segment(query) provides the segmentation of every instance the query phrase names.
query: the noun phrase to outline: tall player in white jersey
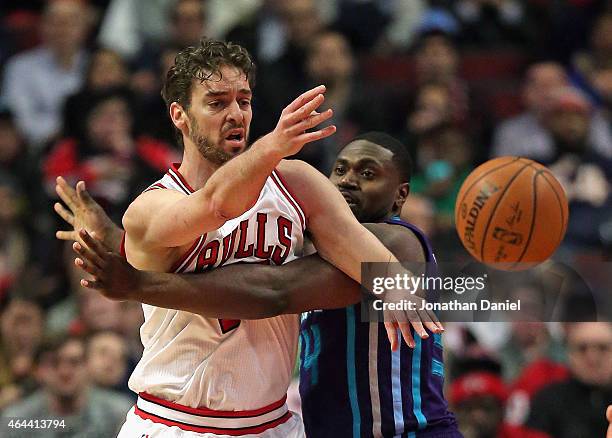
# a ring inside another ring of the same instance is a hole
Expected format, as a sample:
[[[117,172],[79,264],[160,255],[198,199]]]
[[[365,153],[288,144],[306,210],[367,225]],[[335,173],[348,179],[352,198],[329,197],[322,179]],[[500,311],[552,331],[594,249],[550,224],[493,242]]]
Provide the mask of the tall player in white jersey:
[[[124,217],[125,251],[128,261],[139,269],[167,272],[197,272],[236,262],[262,262],[280,264],[301,256],[304,230],[308,229],[321,256],[357,281],[361,280],[361,263],[369,261],[396,261],[392,254],[368,231],[358,223],[334,186],[321,174],[303,162],[281,160],[300,151],[304,144],[332,135],[336,128],[332,126],[312,132],[307,132],[332,116],[331,109],[320,114],[315,111],[324,100],[324,87],[320,86],[303,94],[283,111],[275,130],[246,149],[251,116],[253,65],[247,52],[238,45],[205,39],[198,47],[180,52],[167,76],[163,92],[172,121],[181,135],[184,148],[183,162],[144,192],[129,207]],[[131,412],[119,436],[225,436],[256,435],[266,437],[298,437],[303,435],[301,421],[286,410],[285,398],[297,347],[298,319],[294,314],[257,321],[231,321],[206,318],[187,312],[144,305],[145,321],[140,331],[145,353],[129,381],[129,387],[140,395],[137,405]],[[408,323],[388,323],[390,337],[409,330]]]

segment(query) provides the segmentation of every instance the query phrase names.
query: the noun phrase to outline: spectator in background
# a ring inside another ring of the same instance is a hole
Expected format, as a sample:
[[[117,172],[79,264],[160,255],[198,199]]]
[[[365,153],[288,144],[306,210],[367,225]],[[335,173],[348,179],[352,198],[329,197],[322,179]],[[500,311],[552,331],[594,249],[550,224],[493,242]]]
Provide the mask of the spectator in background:
[[[338,129],[334,136],[312,144],[297,154],[296,158],[305,160],[325,174],[329,174],[340,147],[346,144],[359,133],[372,130],[384,130],[384,110],[379,96],[375,96],[357,76],[356,61],[346,38],[341,33],[330,31],[324,31],[315,35],[307,51],[306,64],[308,87],[318,84],[325,84],[327,88],[325,101],[321,107],[320,112],[332,107],[334,114],[329,123],[336,125]]]
[[[96,93],[103,92],[117,88],[128,86],[130,77],[128,68],[119,54],[109,49],[101,48],[92,53],[87,70],[84,83],[78,92],[68,97],[64,106],[63,125],[64,123],[63,136],[70,137],[81,135],[80,126],[83,115],[87,110],[91,99],[94,98]]]
[[[9,418],[16,417],[32,419],[63,419],[66,427],[56,429],[63,436],[86,436],[90,438],[104,438],[115,435],[119,430],[132,403],[130,399],[118,393],[91,387],[87,370],[84,340],[77,337],[69,336],[41,345],[40,357],[48,356],[49,366],[43,377],[43,387],[24,400],[4,410],[2,421],[6,424]],[[49,437],[49,429],[30,429],[27,435],[33,437]],[[8,438],[13,433],[22,433],[14,429],[9,429]]]
[[[564,243],[568,248],[576,247],[597,249],[602,247],[599,237],[599,227],[612,217],[612,160],[600,154],[590,141],[589,133],[594,122],[592,106],[584,95],[577,90],[570,88],[559,89],[552,97],[544,116],[544,122],[553,141],[553,154],[545,163],[564,187],[569,203],[571,213]]]
[[[533,38],[532,24],[526,10],[526,2],[519,0],[459,0],[454,2],[454,11],[461,23],[461,42],[466,45],[471,46],[496,48],[510,45],[521,46],[528,49]]]
[[[600,16],[595,23],[590,36],[590,50],[587,52],[581,52],[575,55],[573,62],[575,73],[579,75],[581,80],[591,83],[593,82],[593,76],[600,70],[612,68],[612,13],[607,13]]]
[[[522,114],[501,123],[495,130],[493,143],[492,156],[499,156],[510,155],[523,156],[541,161],[547,161],[552,159],[555,153],[553,140],[544,123],[543,117],[552,95],[559,89],[568,85],[568,78],[562,66],[552,62],[542,62],[531,65],[527,71],[523,87],[523,100],[526,110]],[[607,157],[612,157],[612,134],[609,124],[597,111],[593,116],[589,132],[589,141],[595,150],[600,154]]]
[[[87,58],[87,54],[84,45],[92,20],[91,12],[84,2],[77,0],[56,0],[47,2],[42,18],[42,45],[38,48],[15,56],[8,61],[5,70],[3,89],[3,100],[15,116],[17,125],[25,139],[38,151],[49,140],[59,133],[62,124],[61,119],[62,107],[67,96],[78,90],[83,80]]]
[[[334,22],[333,26],[347,37],[355,51],[359,53],[377,52],[384,53],[394,50],[399,51],[408,48],[412,42],[421,23],[421,19],[426,10],[427,2],[423,0],[396,0],[392,1],[382,0],[328,0],[331,18]]]
[[[102,331],[93,333],[88,337],[87,344],[87,369],[92,383],[102,388],[118,390],[123,392],[128,390],[127,385],[128,371],[126,342],[118,333],[111,331]]]
[[[29,298],[13,295],[9,299],[0,315],[0,411],[20,398],[35,390],[36,382],[34,378],[34,357],[41,341],[43,330],[43,312],[39,305]]]
[[[461,432],[465,438],[510,438],[517,435],[511,435],[503,422],[505,404],[507,397],[507,389],[501,377],[491,372],[479,371],[474,371],[461,376],[451,384],[449,401],[456,415]]]
[[[104,207],[115,220],[121,217],[128,203],[176,159],[176,152],[168,145],[152,138],[135,134],[131,95],[126,89],[114,89],[90,95],[87,109],[81,113],[81,125],[78,130],[80,135],[62,139],[56,143],[43,163],[44,176],[49,195],[53,196],[56,177],[62,175],[74,182],[81,179],[87,183],[89,191]]]
[[[2,207],[0,210],[0,300],[25,269],[28,261],[29,247],[29,241],[22,223],[25,201],[21,190],[16,180],[9,175],[0,173],[0,204]]]
[[[309,83],[307,69],[305,62],[310,45],[324,28],[324,24],[315,0],[293,0],[291,1],[278,1],[277,7],[281,23],[285,30],[287,38],[285,48],[276,60],[269,62],[260,62],[258,66],[258,85],[253,104],[253,109],[258,115],[251,126],[251,138],[257,138],[273,129],[283,108],[291,102],[290,96],[299,94],[308,88]]]
[[[166,40],[166,36],[169,31],[169,12],[179,0],[111,0],[103,20],[98,38],[98,42],[103,46],[113,49],[130,61],[134,60],[147,41],[161,43]],[[221,37],[229,29],[241,21],[258,7],[258,2],[251,0],[200,0],[206,12],[206,21],[207,37]],[[188,28],[192,29],[194,23],[189,18]],[[204,35],[204,27],[199,34]]]
[[[534,398],[527,426],[556,438],[593,437],[604,437],[608,426],[604,414],[612,396],[612,324],[608,322],[567,323],[566,330],[566,338],[570,370],[572,377],[567,381],[550,385],[541,390]]]
[[[131,79],[132,88],[139,94],[145,97],[159,96],[161,87],[160,74],[162,67],[162,54],[168,47],[173,48],[177,51],[185,47],[197,45],[202,37],[209,32],[206,26],[207,18],[207,3],[200,0],[176,0],[170,7],[167,15],[168,27],[167,35],[161,40],[145,40],[140,50],[135,56],[134,62],[132,63],[134,72]]]
[[[13,115],[9,110],[0,110],[0,175],[9,175],[17,181],[20,187],[28,192],[39,189],[29,186],[33,185],[31,179],[32,166],[28,156],[28,148],[16,125]]]

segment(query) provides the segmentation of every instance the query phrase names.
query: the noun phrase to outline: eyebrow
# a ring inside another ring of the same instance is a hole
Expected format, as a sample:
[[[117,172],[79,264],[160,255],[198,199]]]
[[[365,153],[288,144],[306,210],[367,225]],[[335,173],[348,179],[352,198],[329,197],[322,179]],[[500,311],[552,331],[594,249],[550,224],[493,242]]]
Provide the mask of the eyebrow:
[[[215,97],[224,96],[230,94],[230,92],[229,91],[221,90],[217,91],[213,90],[210,90],[206,92],[205,96],[208,97]],[[248,89],[240,89],[237,94],[240,94],[250,96],[252,95],[252,91]]]
[[[372,165],[378,167],[383,167],[383,164],[376,160],[371,158],[361,158],[363,159],[358,159],[355,163],[356,166],[365,166]],[[338,158],[335,163],[342,164],[346,164],[350,162],[346,159],[342,158]]]

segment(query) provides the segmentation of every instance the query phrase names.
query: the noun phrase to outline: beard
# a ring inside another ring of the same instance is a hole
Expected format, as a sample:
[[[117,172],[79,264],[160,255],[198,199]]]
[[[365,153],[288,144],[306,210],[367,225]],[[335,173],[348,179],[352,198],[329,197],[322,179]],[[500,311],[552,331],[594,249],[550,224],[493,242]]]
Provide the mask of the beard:
[[[219,146],[214,144],[206,137],[200,134],[199,126],[195,118],[189,117],[190,119],[191,128],[189,136],[190,139],[195,145],[202,156],[213,164],[219,166],[223,165],[233,157],[233,155],[226,152]]]

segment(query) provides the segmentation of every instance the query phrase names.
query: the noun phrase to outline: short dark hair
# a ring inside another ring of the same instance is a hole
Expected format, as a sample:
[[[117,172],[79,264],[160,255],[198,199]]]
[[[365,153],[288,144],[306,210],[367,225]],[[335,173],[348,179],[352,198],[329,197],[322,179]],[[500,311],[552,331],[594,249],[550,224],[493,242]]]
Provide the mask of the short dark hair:
[[[359,135],[350,141],[350,143],[360,140],[367,141],[382,147],[392,152],[393,156],[392,160],[399,173],[402,183],[408,182],[409,184],[412,173],[412,160],[409,152],[406,146],[398,140],[390,135],[383,132],[373,131]]]
[[[186,109],[189,107],[192,88],[194,79],[203,82],[215,75],[221,76],[221,66],[233,66],[244,72],[251,87],[254,87],[255,77],[255,65],[248,51],[240,45],[230,42],[203,38],[197,47],[190,46],[180,51],[175,58],[175,63],[167,72],[162,91],[162,96],[168,108],[175,101]]]

